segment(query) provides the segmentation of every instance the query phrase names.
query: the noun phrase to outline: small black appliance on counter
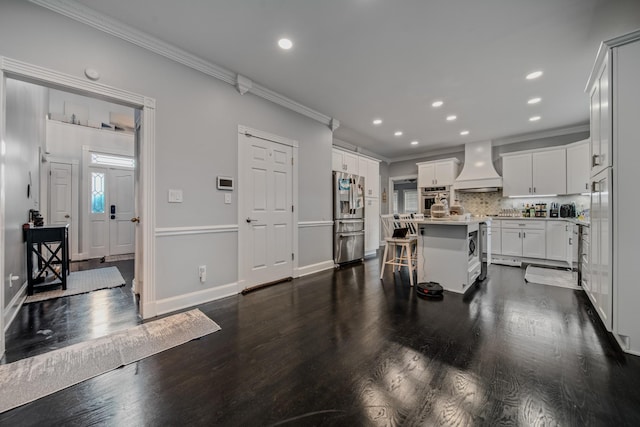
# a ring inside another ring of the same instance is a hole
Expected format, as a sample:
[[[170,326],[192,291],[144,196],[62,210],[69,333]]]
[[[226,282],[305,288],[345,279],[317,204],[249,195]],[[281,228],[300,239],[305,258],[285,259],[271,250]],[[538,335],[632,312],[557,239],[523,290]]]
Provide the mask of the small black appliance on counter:
[[[559,214],[561,218],[572,218],[576,217],[576,211],[575,204],[562,204],[560,207],[560,212]]]

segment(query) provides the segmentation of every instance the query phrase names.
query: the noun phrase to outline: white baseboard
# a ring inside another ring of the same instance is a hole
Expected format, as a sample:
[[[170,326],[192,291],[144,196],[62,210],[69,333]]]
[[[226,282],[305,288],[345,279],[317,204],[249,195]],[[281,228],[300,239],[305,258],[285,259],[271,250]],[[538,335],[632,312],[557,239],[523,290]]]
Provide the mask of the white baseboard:
[[[27,284],[26,280],[20,289],[14,296],[7,306],[4,311],[4,331],[6,332],[13,321],[17,315],[25,300],[27,296]]]
[[[333,260],[328,260],[322,262],[301,267],[298,267],[294,272],[294,277],[301,277],[322,271],[334,268],[335,264],[334,264]]]
[[[159,315],[198,305],[222,298],[238,294],[238,284],[234,282],[234,283],[227,284],[208,289],[174,297],[158,300],[155,303],[155,307],[156,315]]]

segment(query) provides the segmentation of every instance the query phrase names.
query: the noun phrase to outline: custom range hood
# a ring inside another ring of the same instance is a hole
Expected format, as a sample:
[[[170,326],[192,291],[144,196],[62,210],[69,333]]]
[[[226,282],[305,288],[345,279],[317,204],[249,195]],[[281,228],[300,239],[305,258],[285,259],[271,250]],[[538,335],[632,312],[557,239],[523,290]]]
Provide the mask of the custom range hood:
[[[455,181],[453,187],[455,190],[465,192],[493,192],[502,187],[502,178],[497,173],[493,165],[492,154],[492,141],[479,141],[465,144],[465,159],[462,171]]]

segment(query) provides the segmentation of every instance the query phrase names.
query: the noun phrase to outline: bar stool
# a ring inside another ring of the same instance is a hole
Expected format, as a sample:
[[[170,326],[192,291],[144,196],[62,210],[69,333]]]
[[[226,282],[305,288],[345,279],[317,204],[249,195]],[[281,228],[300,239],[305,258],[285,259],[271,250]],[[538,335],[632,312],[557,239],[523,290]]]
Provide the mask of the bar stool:
[[[383,278],[385,267],[391,265],[394,273],[402,267],[407,267],[409,273],[410,285],[414,287],[414,281],[413,276],[416,269],[417,229],[416,219],[411,217],[409,214],[395,215],[381,215],[385,242],[385,247],[382,260],[382,264],[380,278]],[[405,230],[401,233],[395,230]]]

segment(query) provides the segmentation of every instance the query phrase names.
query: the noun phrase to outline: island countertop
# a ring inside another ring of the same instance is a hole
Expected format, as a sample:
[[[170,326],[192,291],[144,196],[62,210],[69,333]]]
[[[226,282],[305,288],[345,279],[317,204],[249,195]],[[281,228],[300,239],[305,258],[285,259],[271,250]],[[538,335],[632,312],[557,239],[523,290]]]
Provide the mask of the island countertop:
[[[493,221],[491,217],[470,217],[472,218],[462,220],[446,218],[440,219],[427,218],[420,220],[416,221],[418,225],[428,224],[439,225],[468,225],[485,223]]]

